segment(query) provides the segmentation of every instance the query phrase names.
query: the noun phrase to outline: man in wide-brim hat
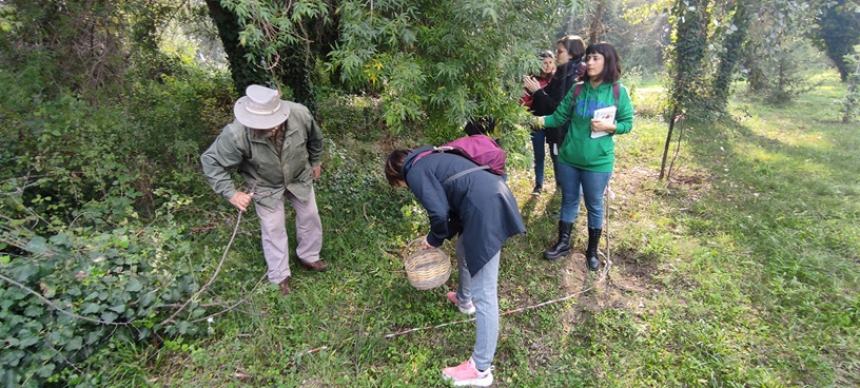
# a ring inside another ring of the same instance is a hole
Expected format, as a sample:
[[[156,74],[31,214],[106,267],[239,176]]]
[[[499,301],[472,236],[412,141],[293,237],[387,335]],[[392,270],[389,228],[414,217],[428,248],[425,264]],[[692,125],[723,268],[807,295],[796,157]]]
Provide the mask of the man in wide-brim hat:
[[[325,271],[328,265],[320,258],[322,243],[322,228],[312,183],[321,175],[322,133],[309,110],[304,105],[280,99],[278,90],[252,84],[234,106],[235,121],[224,127],[221,133],[201,157],[203,171],[213,189],[241,211],[245,211],[253,200],[261,226],[263,251],[268,267],[268,279],[279,286],[285,296],[290,290],[289,248],[285,222],[284,201],[289,200],[296,213],[297,246],[296,253],[301,264],[311,271]],[[245,179],[249,192],[237,190],[229,174],[230,169],[237,169]]]

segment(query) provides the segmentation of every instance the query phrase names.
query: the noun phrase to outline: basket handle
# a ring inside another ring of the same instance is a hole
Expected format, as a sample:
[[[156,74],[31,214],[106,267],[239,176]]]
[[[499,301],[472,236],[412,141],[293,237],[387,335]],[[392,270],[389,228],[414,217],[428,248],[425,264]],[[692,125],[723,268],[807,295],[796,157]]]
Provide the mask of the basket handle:
[[[406,248],[409,248],[418,246],[422,241],[425,237],[419,237],[415,239],[414,239],[408,243],[407,242]],[[424,248],[423,247],[418,251],[431,251],[440,249],[438,247]]]

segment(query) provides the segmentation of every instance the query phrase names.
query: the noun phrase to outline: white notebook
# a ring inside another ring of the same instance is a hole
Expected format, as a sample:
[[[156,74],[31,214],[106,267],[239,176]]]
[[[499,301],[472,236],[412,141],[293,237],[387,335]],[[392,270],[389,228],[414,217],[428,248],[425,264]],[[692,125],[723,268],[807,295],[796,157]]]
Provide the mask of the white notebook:
[[[594,111],[593,115],[593,119],[609,122],[614,122],[615,118],[616,110],[616,106],[609,106],[609,107],[598,109]],[[597,138],[609,135],[609,133],[601,131],[597,132],[591,131],[591,138]]]

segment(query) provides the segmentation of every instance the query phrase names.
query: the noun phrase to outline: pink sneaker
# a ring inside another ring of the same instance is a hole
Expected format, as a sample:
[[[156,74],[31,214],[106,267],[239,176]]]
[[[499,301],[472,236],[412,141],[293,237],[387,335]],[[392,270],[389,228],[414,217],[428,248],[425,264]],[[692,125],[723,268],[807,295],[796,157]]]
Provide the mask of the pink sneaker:
[[[460,305],[458,300],[456,292],[451,291],[447,293],[447,299],[456,306],[457,306],[460,312],[464,314],[469,315],[474,314],[476,311],[474,304],[470,302],[471,303]]]
[[[493,381],[492,368],[490,368],[483,372],[477,370],[471,357],[459,365],[455,367],[444,368],[442,372],[443,379],[455,386],[475,386],[486,387],[491,385]]]

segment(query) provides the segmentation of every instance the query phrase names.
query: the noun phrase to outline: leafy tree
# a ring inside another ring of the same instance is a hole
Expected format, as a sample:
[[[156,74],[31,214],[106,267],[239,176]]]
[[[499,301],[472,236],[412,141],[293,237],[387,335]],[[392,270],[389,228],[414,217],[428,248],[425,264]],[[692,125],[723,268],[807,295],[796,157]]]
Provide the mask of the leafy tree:
[[[240,23],[238,16],[223,6],[219,0],[205,0],[209,13],[218,30],[219,35],[228,59],[235,88],[238,93],[242,93],[249,84],[266,84],[266,77],[262,67],[249,60],[253,55],[250,50],[241,44],[239,34],[241,30]]]
[[[596,3],[593,14],[591,16],[592,20],[589,29],[588,38],[591,43],[602,41],[606,28],[603,22],[604,16],[606,14],[609,0],[599,0],[594,3]]]
[[[679,0],[674,5],[672,11],[672,22],[675,27],[672,39],[673,44],[670,56],[672,68],[670,70],[672,85],[670,95],[671,105],[680,113],[685,112],[695,117],[704,104],[703,99],[705,88],[704,84],[706,76],[705,68],[703,64],[708,46],[708,27],[710,23],[709,0]]]
[[[812,31],[816,45],[823,50],[834,63],[839,71],[842,81],[847,82],[852,70],[850,66],[845,60],[845,56],[854,53],[854,46],[860,42],[860,4],[855,0],[827,0],[822,2],[821,9],[815,20],[815,24]]]
[[[811,3],[795,0],[765,0],[761,4],[754,18],[759,21],[751,25],[749,32],[749,41],[744,50],[744,63],[748,70],[749,89],[773,103],[786,103],[798,94],[810,88],[801,72],[809,44],[806,36],[812,24],[813,10]]]
[[[315,95],[312,78],[316,61],[323,58],[330,51],[336,35],[332,33],[337,27],[328,17],[338,5],[335,1],[305,0],[290,2],[286,8],[279,2],[248,0],[206,0],[211,15],[217,27],[229,59],[237,92],[242,93],[247,85],[254,83],[281,85],[289,88],[287,96],[315,110]]]
[[[705,103],[705,75],[703,62],[708,44],[708,27],[710,23],[709,0],[677,0],[672,7],[672,13],[671,22],[674,27],[672,38],[673,43],[670,53],[671,62],[670,73],[671,80],[670,101],[671,110],[668,131],[661,164],[660,180],[664,177],[669,147],[677,117],[688,115],[694,118],[701,118],[706,114]]]
[[[340,72],[340,80],[349,88],[381,95],[385,122],[394,133],[426,122],[430,128],[451,131],[460,128],[467,117],[494,116],[508,122],[523,112],[515,101],[522,92],[521,75],[537,69],[536,48],[545,47],[553,40],[546,32],[560,16],[556,1],[529,2],[512,0],[497,1],[475,0],[452,2],[386,0],[369,3],[361,1],[343,1],[340,7],[340,39],[335,50],[330,53],[331,66]]]

